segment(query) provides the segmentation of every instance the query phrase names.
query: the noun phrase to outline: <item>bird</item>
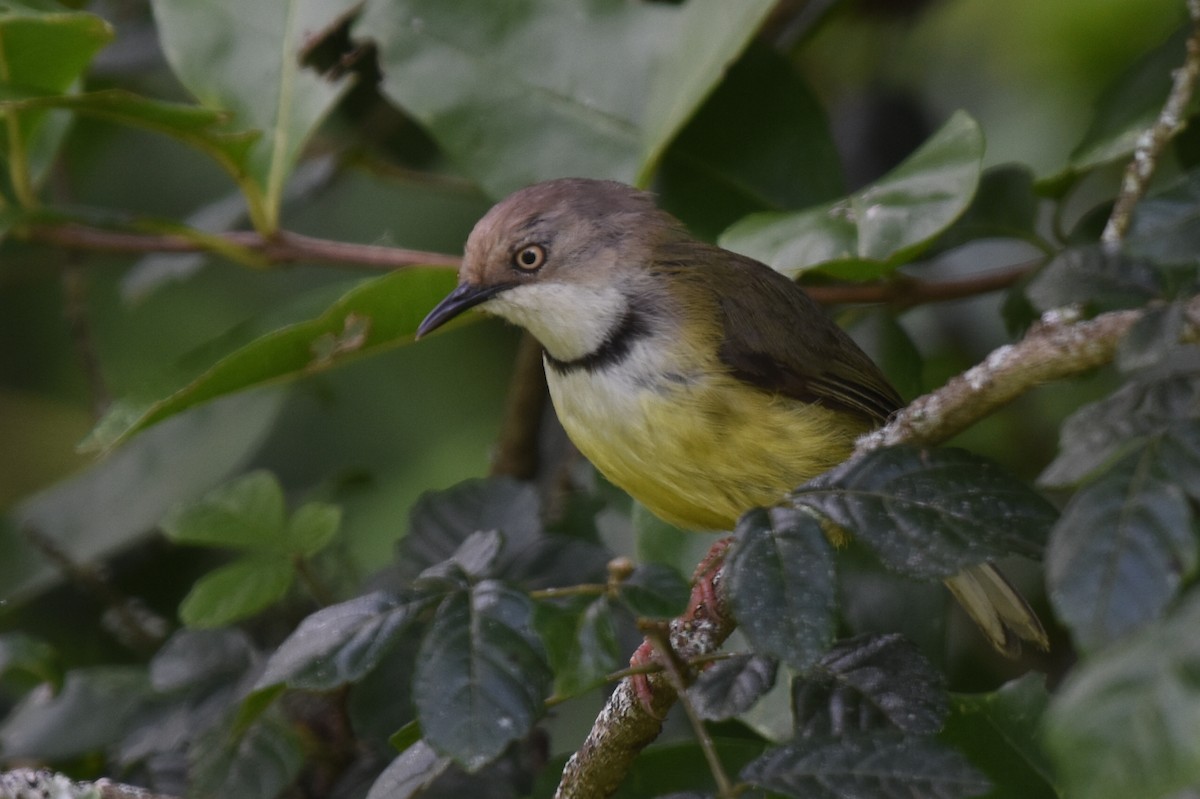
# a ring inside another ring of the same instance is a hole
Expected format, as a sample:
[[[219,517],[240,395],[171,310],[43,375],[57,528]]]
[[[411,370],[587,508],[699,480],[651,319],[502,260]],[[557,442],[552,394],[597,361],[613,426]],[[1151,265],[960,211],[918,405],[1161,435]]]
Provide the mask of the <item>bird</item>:
[[[473,307],[528,330],[541,344],[548,391],[560,422],[576,447],[604,476],[666,522],[691,531],[730,531],[747,510],[781,504],[791,490],[848,459],[859,436],[884,423],[904,402],[878,367],[796,282],[761,262],[698,239],[676,218],[658,207],[652,194],[615,181],[563,177],[522,188],[496,204],[477,223],[466,241],[457,287],[431,310],[416,330],[419,339]],[[1035,613],[993,564],[981,563],[944,581],[996,650],[1015,657],[1023,640],[1047,649],[1047,637]]]

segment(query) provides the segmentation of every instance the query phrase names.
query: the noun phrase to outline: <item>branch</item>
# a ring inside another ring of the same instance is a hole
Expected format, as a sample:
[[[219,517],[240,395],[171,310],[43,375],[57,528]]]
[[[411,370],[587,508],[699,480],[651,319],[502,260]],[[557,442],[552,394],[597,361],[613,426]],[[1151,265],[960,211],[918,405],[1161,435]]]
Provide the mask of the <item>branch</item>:
[[[205,235],[257,255],[270,264],[281,264],[302,261],[313,261],[387,270],[417,265],[458,266],[460,258],[449,254],[321,239],[283,230],[270,238],[253,231],[235,231]],[[210,251],[212,247],[201,240],[173,234],[148,234],[111,230],[72,223],[60,225],[41,224],[30,227],[25,233],[26,239],[68,248],[101,252],[140,254],[163,252],[189,253]]]
[[[59,799],[175,799],[165,795],[152,793],[145,789],[101,779],[94,782],[75,782],[65,775],[42,769],[23,768],[0,773],[0,797],[55,797]]]
[[[1101,243],[1116,247],[1124,238],[1130,224],[1133,208],[1144,194],[1162,153],[1168,143],[1185,125],[1187,106],[1193,94],[1200,71],[1200,0],[1187,0],[1186,4],[1193,24],[1191,33],[1186,42],[1186,57],[1181,67],[1174,71],[1172,88],[1156,122],[1139,136],[1132,158],[1126,168],[1115,204],[1101,237]]]
[[[821,305],[862,304],[886,304],[901,310],[924,304],[972,297],[1011,287],[1043,263],[1041,258],[967,277],[938,281],[925,281],[900,274],[888,280],[869,283],[852,283],[832,285],[805,286],[805,291]]]

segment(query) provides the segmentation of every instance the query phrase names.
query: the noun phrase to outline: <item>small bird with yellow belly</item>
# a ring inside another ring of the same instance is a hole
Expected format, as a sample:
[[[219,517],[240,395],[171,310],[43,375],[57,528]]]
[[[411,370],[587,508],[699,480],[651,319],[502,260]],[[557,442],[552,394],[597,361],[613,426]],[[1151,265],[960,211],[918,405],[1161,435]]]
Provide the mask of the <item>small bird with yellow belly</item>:
[[[612,181],[561,178],[519,190],[492,208],[477,224],[467,240],[458,287],[432,310],[417,330],[420,337],[473,306],[527,329],[543,346],[547,383],[559,419],[577,448],[609,479],[667,522],[693,530],[730,530],[745,510],[781,503],[790,490],[847,459],[858,436],[883,422],[903,402],[876,366],[797,284],[764,264],[693,238],[675,218],[655,206],[652,195]],[[1045,649],[1048,640],[1036,616],[992,564],[980,564],[945,582],[988,638],[1002,653],[1013,654],[1023,639]]]

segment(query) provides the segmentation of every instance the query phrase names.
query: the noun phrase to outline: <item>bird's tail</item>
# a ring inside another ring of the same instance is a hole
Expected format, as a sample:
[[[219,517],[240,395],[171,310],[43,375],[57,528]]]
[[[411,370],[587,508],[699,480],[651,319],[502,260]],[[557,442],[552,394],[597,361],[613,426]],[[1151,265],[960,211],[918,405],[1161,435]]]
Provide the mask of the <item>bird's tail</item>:
[[[1011,658],[1020,654],[1022,641],[1030,642],[1042,650],[1049,650],[1049,640],[1036,615],[1021,595],[995,566],[988,562],[970,567],[944,582],[963,608],[997,650]]]

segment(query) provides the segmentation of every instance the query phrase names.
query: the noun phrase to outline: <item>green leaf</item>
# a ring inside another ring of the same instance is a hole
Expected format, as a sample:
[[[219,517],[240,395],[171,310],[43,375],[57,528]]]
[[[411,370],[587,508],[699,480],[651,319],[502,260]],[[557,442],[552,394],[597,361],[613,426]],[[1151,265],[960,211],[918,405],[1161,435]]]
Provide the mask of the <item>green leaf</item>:
[[[39,683],[48,683],[56,687],[62,678],[57,654],[52,646],[46,642],[21,632],[7,632],[0,635],[0,678],[7,678],[13,675],[24,675]]]
[[[180,606],[179,613],[181,621],[190,627],[206,628],[217,627],[251,616],[283,598],[291,586],[294,575],[290,562],[278,558],[258,556],[242,558],[208,573],[196,582]]]
[[[926,450],[904,447],[879,449],[839,466],[793,492],[792,501],[817,510],[875,552],[887,568],[918,579],[947,578],[967,567],[1013,553],[1036,559],[1057,513],[1040,495],[990,461],[963,450],[944,448]]]
[[[728,557],[725,568],[726,588],[733,613],[743,634],[751,641],[757,653],[776,657],[800,671],[809,668],[832,643],[835,630],[836,587],[832,550],[817,521],[806,513],[776,508],[771,510],[756,509],[742,516],[737,525],[736,542]]]
[[[0,523],[0,580],[11,608],[35,592],[63,579],[65,575],[31,544],[22,530],[31,529],[52,533],[54,543],[76,563],[92,563],[149,535],[174,505],[192,500],[244,468],[246,459],[261,446],[282,405],[282,393],[262,391],[228,399],[173,419],[122,450],[20,503]],[[164,473],[164,464],[170,464],[169,475]]]
[[[322,372],[353,359],[411,341],[417,326],[427,311],[453,287],[454,274],[442,269],[405,269],[358,284],[317,317],[275,330],[223,357],[189,383],[164,398],[147,403],[118,403],[80,446],[87,451],[104,451],[124,442],[139,431],[194,406],[239,391]]]
[[[408,0],[402,3],[370,3],[354,26],[354,35],[374,41],[379,49],[385,94],[419,121],[458,166],[495,198],[539,180],[570,175],[614,178],[634,183],[652,167],[661,152],[717,82],[773,5],[766,0],[730,4],[717,0],[693,0],[681,6],[604,0],[568,5],[555,0],[531,0],[521,3],[474,0],[450,4],[437,0]]]
[[[1117,458],[1152,441],[1166,437],[1174,424],[1188,420],[1200,419],[1200,384],[1195,373],[1190,371],[1180,374],[1154,375],[1127,383],[1110,395],[1077,411],[1063,424],[1060,435],[1060,451],[1057,457],[1041,474],[1038,481],[1040,485],[1059,488],[1075,486],[1100,470],[1108,468]]]
[[[725,720],[744,713],[764,694],[774,685],[776,679],[777,661],[759,655],[743,654],[716,662],[704,670],[688,691],[697,712],[702,718],[710,720]]]
[[[145,708],[150,700],[150,685],[144,668],[129,666],[102,666],[69,671],[60,690],[55,694],[49,685],[43,685],[26,696],[0,724],[0,747],[6,759],[35,759],[42,762],[64,760],[102,751],[117,743],[127,723]]]
[[[235,548],[241,550],[286,554],[282,539],[285,509],[282,487],[272,473],[259,469],[213,490],[196,502],[176,507],[160,522],[164,533],[176,543]]]
[[[1045,725],[1045,739],[1064,796],[1092,799],[1165,799],[1200,783],[1200,663],[1200,593],[1194,592],[1165,620],[1134,634],[1122,644],[1094,655],[1070,673],[1051,702]]]
[[[245,672],[259,665],[259,653],[245,633],[237,629],[197,630],[182,629],[173,634],[155,655],[149,666],[150,679],[155,691],[163,694],[210,689],[214,685],[226,686],[235,685]]]
[[[356,682],[373,669],[400,637],[433,602],[427,597],[389,594],[384,592],[376,592],[324,608],[307,617],[270,657],[262,675],[255,684],[255,691],[278,684],[285,684],[290,688],[319,691],[331,690],[347,683]]]
[[[26,111],[55,108],[165,134],[205,153],[211,157],[235,178],[244,171],[246,158],[252,145],[261,136],[258,131],[230,132],[225,130],[229,115],[213,109],[146,98],[121,89],[113,89],[75,94],[43,94],[19,87],[0,86],[0,110]]]
[[[821,740],[806,740],[771,750],[743,770],[742,777],[752,783],[797,799],[845,799],[869,796],[873,799],[911,799],[916,796],[938,799],[979,796],[990,791],[990,783],[959,754],[927,738],[903,736],[895,733],[879,733],[874,735]]]
[[[891,730],[912,734],[933,734],[940,730],[947,713],[947,701],[942,676],[915,646],[898,634],[877,635],[865,634],[838,643],[826,653],[809,673],[795,679],[792,686],[794,713],[797,735],[808,738],[838,737],[852,733]]]
[[[1159,466],[1159,444],[1152,443],[1128,455],[1073,496],[1051,536],[1047,552],[1047,581],[1050,599],[1059,618],[1069,627],[1079,648],[1097,649],[1159,617],[1178,592],[1182,581],[1194,574],[1199,556],[1194,516],[1185,493]],[[1200,463],[1200,426],[1192,426],[1189,447],[1194,462],[1193,474],[1176,477],[1196,479],[1195,463]]]
[[[275,799],[298,775],[304,762],[300,736],[281,714],[268,713],[239,734],[225,725],[219,725],[196,738],[191,748],[190,795],[201,797],[237,797],[241,799]]]
[[[453,762],[450,758],[438,755],[425,741],[419,741],[408,748],[387,766],[372,785],[365,799],[411,799],[419,795],[451,767]]]
[[[296,554],[306,557],[311,557],[326,547],[333,539],[341,525],[342,511],[339,506],[320,502],[309,502],[299,507],[288,521],[284,537],[288,547]]]
[[[554,675],[554,691],[560,696],[574,696],[601,683],[605,677],[621,666],[621,654],[616,630],[617,615],[624,611],[605,596],[590,600],[584,599],[570,603],[540,602],[536,605],[534,623],[545,646],[549,664]]]
[[[18,87],[48,94],[63,94],[74,86],[95,56],[113,37],[112,27],[101,18],[93,14],[14,0],[6,0],[0,7],[0,88]],[[21,110],[0,108],[0,119],[7,120],[0,128],[0,160],[5,160],[15,194],[22,205],[33,205],[34,185],[44,177],[57,155],[58,148],[66,134],[68,118],[40,109]]]
[[[1141,306],[1160,296],[1163,290],[1162,276],[1146,261],[1132,258],[1122,252],[1113,252],[1099,244],[1090,244],[1063,251],[1034,275],[1025,288],[1025,294],[1036,309],[1041,312],[1078,304],[1088,316],[1107,311]]]
[[[687,606],[691,592],[690,584],[674,569],[666,565],[650,563],[637,566],[633,573],[620,584],[619,597],[638,617],[653,619],[670,619],[683,613]]]
[[[977,191],[970,204],[961,216],[934,241],[932,248],[936,251],[944,251],[982,239],[1003,238],[1027,241],[1043,249],[1047,247],[1037,232],[1039,200],[1034,191],[1034,178],[1031,170],[1023,164],[1004,164],[983,171]]]
[[[236,0],[154,0],[152,4],[162,48],[176,76],[205,106],[230,112],[236,128],[260,130],[263,135],[250,146],[241,183],[256,227],[266,235],[277,230],[284,185],[309,137],[349,86],[347,77],[322,76],[302,64],[311,44],[353,12],[358,4],[349,0],[282,0],[278,2],[246,4]]]
[[[789,275],[819,267],[823,273],[846,279],[865,280],[882,276],[913,257],[967,209],[979,183],[984,141],[978,124],[963,112],[956,112],[941,129],[905,161],[875,183],[840,200],[797,213],[756,213],[735,224],[719,238],[722,246],[762,261]]]
[[[1128,157],[1134,150],[1138,137],[1151,126],[1161,110],[1171,88],[1173,71],[1184,61],[1185,43],[1191,26],[1183,25],[1175,34],[1136,62],[1118,78],[1098,100],[1094,116],[1088,129],[1070,157],[1070,168],[1079,173],[1108,162]]]
[[[752,212],[800,209],[836,198],[844,193],[840,162],[823,108],[807,84],[785,57],[763,43],[752,43],[666,151],[654,187],[662,207],[684,220],[693,231],[710,240],[735,221]]]
[[[1195,170],[1182,176],[1166,189],[1143,200],[1135,206],[1123,247],[1133,259],[1146,259],[1157,266],[1182,266],[1191,276],[1187,290],[1195,291],[1196,260],[1195,253],[1200,244],[1200,235],[1197,224],[1200,220],[1200,170]]]
[[[1058,799],[1059,793],[1052,787],[1056,782],[1054,771],[1043,746],[1041,725],[1049,699],[1044,675],[1031,673],[1005,684],[995,691],[981,694],[954,694],[951,698],[951,712],[941,739],[963,753],[995,783],[996,789],[989,797],[996,799]]]
[[[525,736],[540,716],[550,677],[539,642],[531,630],[533,607],[528,597],[493,581],[483,581],[469,591],[451,595],[442,604],[420,648],[414,686],[418,715],[427,740],[435,749],[455,759],[469,771],[476,771],[500,755],[510,743]]]

